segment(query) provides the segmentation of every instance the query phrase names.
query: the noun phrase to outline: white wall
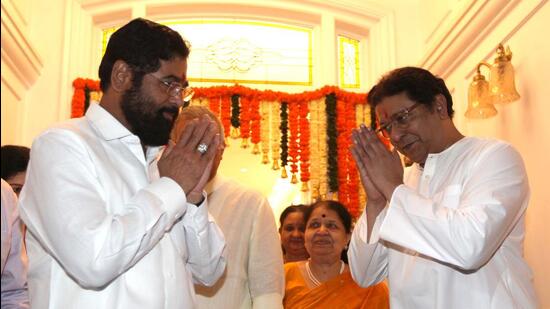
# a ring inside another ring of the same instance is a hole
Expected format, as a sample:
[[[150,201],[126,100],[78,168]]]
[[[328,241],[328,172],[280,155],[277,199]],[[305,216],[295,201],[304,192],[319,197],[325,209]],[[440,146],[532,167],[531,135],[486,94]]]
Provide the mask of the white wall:
[[[550,234],[547,223],[550,218],[550,190],[548,190],[548,174],[550,170],[547,157],[550,152],[550,125],[548,124],[550,88],[547,83],[550,78],[550,41],[546,38],[550,25],[550,5],[545,1],[525,1],[447,1],[448,7],[440,8],[438,17],[432,15],[430,22],[438,28],[434,29],[433,37],[440,37],[427,42],[427,50],[421,64],[443,76],[452,90],[456,110],[455,121],[462,132],[467,135],[495,137],[509,142],[517,148],[523,157],[526,166],[531,188],[531,199],[526,218],[525,256],[534,273],[534,280],[541,308],[550,308],[550,268],[548,264],[550,256]],[[497,106],[498,113],[496,117],[485,120],[467,120],[463,115],[467,107],[467,90],[477,63],[483,61],[492,63],[495,56],[494,50],[499,42],[509,45],[513,53],[512,62],[516,70],[516,82],[518,91],[522,96],[520,100],[505,106]],[[462,19],[453,18],[460,15]],[[471,11],[476,11],[475,17]]]

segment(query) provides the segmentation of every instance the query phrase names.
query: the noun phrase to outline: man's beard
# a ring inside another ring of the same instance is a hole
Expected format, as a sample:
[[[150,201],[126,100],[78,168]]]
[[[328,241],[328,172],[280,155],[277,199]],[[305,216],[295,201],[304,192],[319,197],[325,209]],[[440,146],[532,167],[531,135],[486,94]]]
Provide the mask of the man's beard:
[[[156,104],[153,99],[143,94],[137,87],[133,86],[132,88],[125,92],[122,98],[121,107],[125,117],[131,127],[132,133],[139,137],[142,144],[149,146],[159,146],[167,144],[178,113],[178,108],[175,106],[169,106],[161,107]],[[174,115],[172,120],[167,119],[164,115],[165,112]]]

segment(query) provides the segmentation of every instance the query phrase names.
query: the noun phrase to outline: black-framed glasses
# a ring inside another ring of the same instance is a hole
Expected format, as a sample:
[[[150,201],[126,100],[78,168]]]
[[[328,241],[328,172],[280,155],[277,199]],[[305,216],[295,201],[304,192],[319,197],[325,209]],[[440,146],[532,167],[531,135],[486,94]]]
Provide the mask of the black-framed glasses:
[[[173,82],[164,81],[152,74],[149,74],[152,76],[164,86],[168,95],[174,97],[181,98],[185,102],[189,102],[192,98],[194,94],[194,90],[190,87],[189,87],[187,83],[184,85],[178,82],[171,81]]]
[[[410,115],[413,110],[417,107],[423,105],[420,103],[416,103],[408,108],[404,109],[401,111],[396,113],[390,117],[390,121],[384,124],[381,124],[379,128],[376,131],[376,133],[380,133],[384,137],[388,139],[390,138],[391,132],[394,127],[397,127],[401,129],[404,129],[408,127],[410,123]]]

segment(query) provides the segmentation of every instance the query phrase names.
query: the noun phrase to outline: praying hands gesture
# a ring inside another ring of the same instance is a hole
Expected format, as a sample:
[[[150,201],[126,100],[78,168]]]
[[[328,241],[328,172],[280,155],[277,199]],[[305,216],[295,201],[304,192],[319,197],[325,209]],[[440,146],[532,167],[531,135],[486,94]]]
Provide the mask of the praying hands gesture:
[[[159,173],[161,177],[165,176],[171,178],[179,184],[185,193],[189,202],[196,205],[200,203],[202,199],[202,191],[208,180],[213,164],[213,160],[221,141],[220,135],[217,131],[217,126],[215,122],[206,115],[198,119],[194,119],[187,122],[179,139],[176,144],[172,142],[168,145],[158,163]]]
[[[357,129],[353,130],[352,135],[353,145],[351,149],[352,154],[358,168],[362,183],[368,199],[366,207],[368,226],[368,237],[370,240],[370,234],[376,218],[384,208],[386,204],[390,199],[396,187],[403,183],[403,168],[397,150],[389,151],[373,131],[363,124]]]

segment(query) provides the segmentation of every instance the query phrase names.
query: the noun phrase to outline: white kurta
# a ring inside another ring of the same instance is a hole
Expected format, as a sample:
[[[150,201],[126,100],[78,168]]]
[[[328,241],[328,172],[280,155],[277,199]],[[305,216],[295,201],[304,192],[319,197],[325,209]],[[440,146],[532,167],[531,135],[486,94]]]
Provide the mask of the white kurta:
[[[27,286],[27,262],[25,251],[23,245],[22,229],[17,207],[17,199],[16,195],[8,183],[4,179],[0,179],[1,185],[1,281],[1,305],[3,309],[20,309],[29,308],[29,300]]]
[[[362,286],[372,285],[388,277],[392,308],[496,308],[536,308],[536,300],[532,283],[532,274],[523,257],[524,215],[528,204],[529,194],[528,180],[521,157],[510,145],[497,141],[470,137],[464,138],[439,154],[430,154],[422,170],[416,163],[406,174],[404,184],[395,189],[387,208],[376,219],[370,242],[367,244],[367,222],[365,212],[361,217],[353,233],[348,256],[353,277]]]
[[[282,252],[273,212],[266,198],[260,193],[245,187],[231,180],[216,176],[207,186],[209,205],[209,210],[226,237],[228,255],[227,268],[222,278],[212,287],[196,287],[199,308],[209,308],[213,309],[224,308],[230,309],[247,308],[269,309],[282,308],[282,300],[284,292],[284,277]]]
[[[155,160],[160,147],[149,148],[145,157],[139,140],[98,104],[91,104],[85,117],[68,121],[45,131],[33,143],[27,178],[20,200],[21,216],[30,232],[27,237],[29,264],[29,289],[32,308],[193,308],[195,301],[193,281],[212,285],[225,269],[224,242],[222,233],[208,214],[206,202],[198,207],[187,202],[185,194],[179,185],[171,179],[157,176]]]

